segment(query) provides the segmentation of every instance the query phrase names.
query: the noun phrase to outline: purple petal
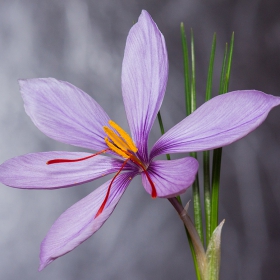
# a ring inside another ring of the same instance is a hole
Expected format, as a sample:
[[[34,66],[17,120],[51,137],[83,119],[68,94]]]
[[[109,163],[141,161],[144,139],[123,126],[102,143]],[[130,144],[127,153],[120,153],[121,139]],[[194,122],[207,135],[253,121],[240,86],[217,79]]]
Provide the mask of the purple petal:
[[[280,98],[254,90],[244,90],[231,92],[215,97],[201,106],[189,116],[172,128],[159,139],[154,146],[151,153],[151,158],[161,154],[197,151],[208,150],[227,145],[245,136],[259,126],[265,119],[272,108],[280,104]]]
[[[140,157],[147,162],[147,146],[148,136],[154,121],[160,108],[165,92],[168,75],[168,63],[167,52],[164,38],[157,26],[150,16],[146,11],[142,11],[138,21],[131,29],[127,38],[122,69],[122,85],[123,97],[128,121],[133,139],[138,148]]]
[[[44,79],[39,79],[21,80],[19,81],[26,112],[38,128],[49,137],[61,142],[94,150],[101,150],[107,148],[104,140],[105,134],[102,127],[108,124],[109,117],[96,101],[81,90],[69,83],[50,78]]]
[[[88,153],[60,152],[44,152],[42,153],[38,153],[28,154],[10,159],[0,165],[0,182],[11,187],[27,189],[53,189],[66,187],[81,184],[95,179],[111,173],[117,172],[123,163],[123,161],[100,155],[89,159],[77,162],[73,162],[50,164],[45,164],[50,160],[59,158],[68,159],[76,159],[92,155]],[[129,165],[127,164],[124,169],[130,169]]]
[[[41,270],[57,258],[71,251],[87,239],[100,228],[109,217],[113,211],[130,182],[131,180],[136,174],[131,172],[119,175],[113,183],[107,203],[102,213],[96,218],[95,217],[106,195],[107,190],[111,180],[110,180],[84,198],[72,206],[67,210],[55,221],[41,245],[40,260],[40,265],[39,270]]]
[[[191,185],[194,181],[199,165],[196,159],[191,157],[181,158],[183,159],[171,160],[160,160],[154,161],[149,165],[148,172],[155,186],[157,192],[157,196],[163,198],[173,197],[181,194],[185,192]],[[142,175],[142,180],[144,187],[149,194],[151,194],[151,186],[149,182],[145,173],[141,173]]]

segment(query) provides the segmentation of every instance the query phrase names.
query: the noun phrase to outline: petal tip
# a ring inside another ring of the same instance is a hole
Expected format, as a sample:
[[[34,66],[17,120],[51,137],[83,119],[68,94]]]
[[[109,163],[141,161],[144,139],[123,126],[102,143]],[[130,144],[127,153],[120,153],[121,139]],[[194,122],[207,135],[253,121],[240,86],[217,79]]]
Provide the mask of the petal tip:
[[[20,87],[20,92],[22,93],[24,88],[30,79],[18,79],[19,89]]]
[[[18,79],[18,82],[20,86],[27,80],[24,79]]]
[[[39,272],[43,270],[45,267],[45,265],[44,264],[40,264],[38,270]]]
[[[55,257],[51,255],[52,255],[49,249],[48,251],[48,247],[46,243],[46,239],[45,237],[41,244],[40,249],[40,253],[39,258],[40,262],[39,266],[38,271],[41,271],[51,263],[57,258],[60,256]]]
[[[38,269],[39,273],[41,271],[53,261],[52,259],[42,260],[41,255],[40,258],[40,264]]]
[[[39,268],[38,269],[39,273],[41,271],[46,267],[52,262],[53,262],[53,259],[43,262],[40,262]]]
[[[149,22],[149,24],[153,24],[158,30],[157,26],[152,17],[146,10],[142,10],[140,15],[138,19],[138,25],[139,23],[141,24],[143,22]],[[158,31],[160,32],[159,29]]]
[[[141,12],[141,13],[139,17],[139,18],[143,16],[149,16],[147,17],[151,18],[151,16],[147,11],[143,9]]]

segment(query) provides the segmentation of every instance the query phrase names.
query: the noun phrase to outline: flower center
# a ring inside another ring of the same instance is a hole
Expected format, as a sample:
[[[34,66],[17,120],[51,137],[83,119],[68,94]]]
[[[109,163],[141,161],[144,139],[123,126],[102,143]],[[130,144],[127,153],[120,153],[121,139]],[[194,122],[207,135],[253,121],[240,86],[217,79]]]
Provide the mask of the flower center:
[[[152,191],[151,194],[152,198],[157,198],[157,192],[154,184],[145,166],[139,159],[136,155],[138,149],[131,138],[127,132],[123,130],[120,126],[111,120],[109,120],[109,124],[111,128],[104,126],[103,128],[107,136],[104,138],[106,145],[107,143],[108,148],[100,151],[92,155],[86,157],[75,159],[61,159],[61,158],[49,160],[46,164],[67,163],[83,161],[93,157],[107,152],[110,150],[117,154],[125,159],[122,165],[109,184],[104,200],[96,214],[95,218],[99,216],[103,211],[108,200],[110,192],[112,185],[116,178],[124,168],[129,160],[139,167],[145,174],[151,186]]]
[[[116,134],[113,130],[106,126],[103,127],[104,130],[108,137],[105,137],[105,141],[108,147],[117,154],[125,158],[130,158],[131,154],[130,151],[134,153],[135,153],[139,150],[138,149],[131,138],[128,133],[121,128],[121,127],[111,120],[109,120],[109,125],[116,130],[119,135]]]
[[[145,166],[138,158],[135,154],[138,150],[138,149],[131,138],[127,132],[123,130],[120,126],[111,120],[109,120],[109,125],[119,134],[116,134],[113,130],[106,126],[103,127],[104,130],[108,137],[103,138],[110,150],[123,157],[126,159],[123,166],[120,168],[122,169],[129,159],[140,168],[145,174],[151,186],[152,190],[151,194],[152,198],[157,198],[157,194],[155,186],[148,173]],[[119,171],[111,182],[110,186],[115,178],[119,173]]]

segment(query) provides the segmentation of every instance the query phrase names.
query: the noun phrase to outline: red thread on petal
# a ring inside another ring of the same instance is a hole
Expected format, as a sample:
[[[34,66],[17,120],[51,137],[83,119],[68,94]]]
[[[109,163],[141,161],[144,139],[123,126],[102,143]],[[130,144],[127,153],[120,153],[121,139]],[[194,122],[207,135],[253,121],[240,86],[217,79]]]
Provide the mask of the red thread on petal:
[[[96,218],[102,213],[108,200],[111,188],[111,187],[113,183],[116,178],[120,173],[130,158],[127,158],[129,159],[125,160],[118,172],[117,172],[111,181],[109,187],[108,187],[106,195],[104,200],[96,214],[95,217]]]
[[[152,190],[151,196],[154,200],[157,196],[157,192],[155,186],[148,173],[144,168],[145,175],[146,175],[149,182],[151,186]]]
[[[157,192],[154,184],[151,178],[150,177],[150,176],[146,169],[140,161],[132,155],[131,155],[130,159],[136,164],[141,167],[141,168],[144,172],[151,186],[152,192],[151,191],[151,196],[152,198],[156,198],[157,196]]]
[[[46,164],[53,164],[60,163],[73,162],[77,162],[85,160],[101,154],[104,153],[105,153],[111,149],[106,149],[101,151],[100,151],[97,153],[86,157],[75,159],[55,159],[47,161]]]

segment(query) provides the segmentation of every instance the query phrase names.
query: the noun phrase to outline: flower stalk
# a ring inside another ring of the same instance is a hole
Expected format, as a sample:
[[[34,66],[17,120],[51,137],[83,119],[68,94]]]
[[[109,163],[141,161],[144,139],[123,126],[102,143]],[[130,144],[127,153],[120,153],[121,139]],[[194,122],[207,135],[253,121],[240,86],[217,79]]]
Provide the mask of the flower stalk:
[[[187,229],[190,236],[192,242],[199,271],[199,279],[204,280],[219,280],[220,260],[221,238],[221,234],[223,223],[224,225],[224,219],[220,224],[214,231],[209,241],[206,253],[197,231],[195,227],[192,222],[192,221],[187,212],[188,211],[189,203],[184,207],[178,202],[176,198],[169,198],[170,203],[171,203],[179,215],[184,224]]]
[[[195,251],[195,247],[192,241],[191,235],[190,234],[188,228],[184,225],[190,248],[193,260],[197,278],[197,280],[201,280],[200,274],[199,263],[197,259]],[[172,198],[169,199],[169,200],[179,214],[181,213],[182,209],[182,203],[180,195],[176,196],[177,202]],[[163,135],[165,132],[160,111],[159,111],[157,115],[161,133]],[[166,155],[167,160],[171,160],[170,156],[171,155],[167,154]]]
[[[191,239],[195,254],[195,259],[196,257],[199,272],[199,276],[201,280],[207,280],[204,276],[207,269],[207,261],[205,251],[199,235],[188,214],[187,213],[189,203],[187,204],[185,208],[174,198],[170,198],[168,199],[175,209],[179,215],[184,224],[187,229]]]

